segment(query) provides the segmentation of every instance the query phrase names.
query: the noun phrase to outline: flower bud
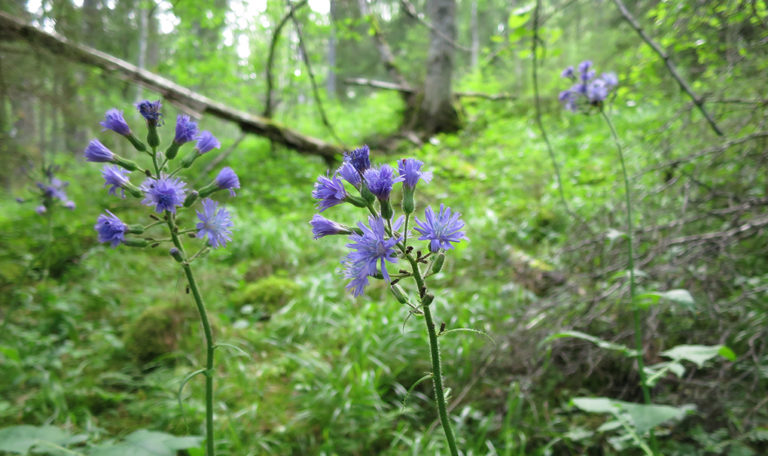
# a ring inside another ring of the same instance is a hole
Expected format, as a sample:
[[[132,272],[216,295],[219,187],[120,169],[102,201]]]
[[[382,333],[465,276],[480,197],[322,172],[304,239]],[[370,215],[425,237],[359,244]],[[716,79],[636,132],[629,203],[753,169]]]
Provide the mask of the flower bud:
[[[178,143],[174,141],[171,144],[168,148],[165,153],[166,158],[170,160],[175,158],[179,150],[181,144]]]
[[[422,305],[425,306],[429,306],[432,302],[434,300],[434,296],[431,294],[425,294],[423,298],[421,300]]]
[[[355,206],[358,207],[363,208],[367,207],[367,203],[361,198],[357,197],[353,195],[347,195],[345,199],[345,201],[349,202]]]
[[[151,148],[156,148],[160,142],[159,137],[157,132],[156,123],[148,122],[148,127],[147,142]]]
[[[360,191],[362,197],[363,197],[364,201],[368,203],[373,203],[377,197],[368,189],[367,185],[362,185]]]
[[[172,248],[171,248],[169,252],[170,254],[174,259],[176,261],[181,264],[184,260],[182,254],[178,248],[174,247]]]
[[[197,191],[193,191],[189,193],[184,201],[183,206],[185,207],[189,207],[193,205],[199,197],[199,193]]]
[[[181,165],[182,168],[189,168],[198,157],[199,155],[200,154],[195,151],[193,151],[193,152],[189,154],[182,160]]]
[[[445,255],[441,251],[434,260],[432,266],[431,271],[434,275],[440,272],[443,266],[445,259]]]
[[[394,214],[392,206],[389,200],[380,200],[381,212],[382,219],[389,220],[392,218]]]
[[[415,208],[414,195],[415,191],[415,187],[403,186],[403,192],[402,209],[405,214],[410,214],[414,212]]]
[[[130,160],[128,160],[119,156],[115,155],[112,161],[114,163],[130,171],[135,171],[138,167],[136,163]]]
[[[123,242],[123,244],[130,247],[134,247],[141,248],[145,247],[149,244],[146,240],[142,239],[130,238],[126,238]]]
[[[389,287],[392,293],[401,304],[406,304],[409,302],[408,298],[405,294],[403,289],[397,284],[393,284]]]
[[[141,225],[137,224],[133,224],[131,225],[127,225],[126,233],[127,232],[133,234],[142,234],[144,231],[144,227]]]
[[[131,133],[129,133],[129,134],[125,136],[133,146],[134,148],[140,152],[142,152],[146,151],[146,147],[136,136]]]

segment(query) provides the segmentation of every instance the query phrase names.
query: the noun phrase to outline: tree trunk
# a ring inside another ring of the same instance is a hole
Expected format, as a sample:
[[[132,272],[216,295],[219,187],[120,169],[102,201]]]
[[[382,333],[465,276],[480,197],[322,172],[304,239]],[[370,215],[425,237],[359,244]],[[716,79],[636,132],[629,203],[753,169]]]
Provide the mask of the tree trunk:
[[[471,67],[476,68],[479,61],[480,45],[479,32],[478,9],[478,0],[472,0],[471,5]]]
[[[328,69],[326,83],[326,89],[328,98],[335,98],[337,89],[336,78],[336,38],[334,18],[336,14],[336,0],[330,0],[330,9],[329,13],[330,27],[330,36],[328,41],[327,58]]]
[[[456,31],[455,20],[456,0],[429,0],[427,9],[433,28],[430,34],[430,43],[427,60],[427,71],[424,94],[415,124],[417,129],[427,134],[431,134],[439,132],[452,132],[458,130],[460,126],[458,114],[452,103],[453,46],[444,36],[455,42]]]

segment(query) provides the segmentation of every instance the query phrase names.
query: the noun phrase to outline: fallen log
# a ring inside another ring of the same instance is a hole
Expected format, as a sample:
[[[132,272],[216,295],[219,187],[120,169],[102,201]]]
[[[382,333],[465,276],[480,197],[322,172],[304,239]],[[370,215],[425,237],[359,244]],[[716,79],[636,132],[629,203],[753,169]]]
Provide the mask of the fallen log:
[[[269,119],[238,110],[204,96],[154,73],[140,68],[130,63],[87,46],[73,42],[57,34],[45,32],[10,15],[0,12],[0,41],[26,41],[32,46],[46,50],[57,56],[95,67],[160,94],[170,102],[181,105],[188,111],[198,117],[207,114],[237,124],[243,132],[261,136],[302,153],[321,156],[327,161],[332,161],[344,152],[342,148],[319,139],[307,136]]]
[[[345,78],[344,84],[362,86],[378,89],[385,90],[397,91],[401,93],[411,95],[417,92],[413,87],[391,82],[361,78]],[[479,98],[493,101],[508,100],[513,100],[518,97],[506,94],[490,94],[478,92],[454,92],[452,96],[460,98]]]

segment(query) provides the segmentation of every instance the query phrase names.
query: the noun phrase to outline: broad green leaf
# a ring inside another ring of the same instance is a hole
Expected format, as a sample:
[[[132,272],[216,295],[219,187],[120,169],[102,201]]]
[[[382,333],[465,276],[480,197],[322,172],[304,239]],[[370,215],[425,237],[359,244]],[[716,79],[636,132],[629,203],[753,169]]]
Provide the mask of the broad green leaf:
[[[699,345],[680,345],[661,353],[661,355],[672,359],[676,361],[685,360],[695,363],[700,369],[705,362],[719,355],[731,361],[735,361],[736,357],[733,351],[724,345],[709,346]]]
[[[554,334],[543,341],[543,343],[546,343],[556,339],[570,337],[585,340],[593,343],[601,348],[609,350],[617,351],[628,357],[633,357],[637,355],[637,351],[623,345],[611,342],[577,331],[566,331]]]
[[[617,408],[614,400],[608,398],[596,397],[578,397],[571,400],[572,404],[583,411],[591,413],[606,413],[613,414],[617,412]]]
[[[35,447],[41,444],[49,443],[57,445],[64,445],[70,442],[72,436],[62,429],[52,426],[41,426],[21,425],[0,429],[0,451],[4,451],[19,454],[27,454],[31,448]]]
[[[679,305],[690,310],[694,308],[695,303],[690,293],[684,289],[674,289],[663,292],[651,292],[640,294],[636,298],[643,307],[647,307],[651,305],[655,305],[663,299]]]
[[[178,450],[193,448],[200,446],[203,440],[202,437],[184,436],[186,437],[177,437],[166,433],[143,430],[138,430],[127,436],[124,441],[113,445],[103,445],[96,448],[89,453],[89,456],[176,456]]]
[[[679,421],[687,415],[695,410],[695,406],[689,404],[679,407],[675,407],[664,405],[658,405],[654,404],[650,405],[620,402],[620,407],[629,414],[638,434],[643,434],[648,431],[665,422],[672,420]]]

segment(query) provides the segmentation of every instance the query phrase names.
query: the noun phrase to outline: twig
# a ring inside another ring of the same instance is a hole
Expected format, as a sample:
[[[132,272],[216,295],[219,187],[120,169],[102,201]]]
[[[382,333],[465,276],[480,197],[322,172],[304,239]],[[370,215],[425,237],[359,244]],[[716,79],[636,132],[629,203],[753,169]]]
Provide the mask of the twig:
[[[309,76],[313,92],[313,94],[322,122],[334,139],[343,145],[343,141],[339,138],[327,117],[320,96],[316,81],[304,42],[301,26],[294,13],[294,8],[291,7],[288,14],[295,28],[301,55]],[[290,0],[287,0],[288,5],[291,6]]]
[[[282,29],[290,18],[292,18],[295,11],[307,4],[307,0],[303,0],[290,6],[289,12],[285,14],[278,23],[272,35],[266,67],[266,98],[263,116],[269,118],[272,116],[272,97],[273,81],[272,70],[274,62],[274,56],[277,42],[279,39]]]
[[[355,85],[369,87],[377,89],[397,91],[410,95],[417,93],[415,89],[409,86],[403,86],[393,82],[359,78],[346,78],[343,82],[349,85]],[[454,92],[453,95],[459,98],[479,98],[494,101],[515,100],[519,98],[515,95],[501,94],[488,94],[480,92],[464,91],[466,92]]]
[[[686,92],[696,106],[708,122],[715,133],[720,137],[725,135],[705,108],[703,99],[697,95],[686,81],[682,77],[678,72],[675,66],[671,61],[670,56],[649,36],[645,32],[637,21],[627,9],[621,0],[612,0],[623,16],[631,26],[640,36],[663,60],[673,78],[677,81],[682,90]]]
[[[237,147],[240,143],[246,136],[244,133],[241,133],[237,140],[225,151],[221,153],[214,159],[202,170],[201,175],[205,176],[209,173],[227,158]]]
[[[433,32],[439,36],[453,47],[464,52],[472,53],[472,49],[458,43],[446,35],[440,30],[436,28],[430,23],[424,19],[422,15],[418,13],[414,5],[408,0],[399,0],[406,14],[419,22]]]

